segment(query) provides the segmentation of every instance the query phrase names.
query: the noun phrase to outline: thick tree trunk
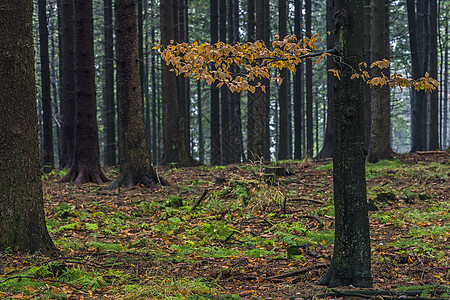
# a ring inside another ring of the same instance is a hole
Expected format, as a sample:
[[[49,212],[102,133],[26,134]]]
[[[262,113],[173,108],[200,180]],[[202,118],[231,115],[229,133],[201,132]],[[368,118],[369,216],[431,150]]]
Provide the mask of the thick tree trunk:
[[[185,123],[183,118],[180,114],[180,104],[177,95],[176,78],[174,73],[170,71],[171,67],[162,62],[162,88],[163,110],[164,138],[164,156],[161,164],[173,163],[177,163],[183,166],[189,166],[192,164],[189,151],[186,147],[184,131],[185,131]],[[173,1],[169,0],[161,2],[160,10],[161,26],[161,41],[163,45],[167,45],[174,39],[173,6]]]
[[[104,164],[108,166],[116,166],[116,137],[115,118],[114,83],[114,60],[113,37],[113,15],[112,0],[104,0],[104,32],[105,54],[104,61],[105,83],[103,93],[103,103],[104,107],[103,111],[104,119],[103,123],[104,127]]]
[[[42,88],[41,95],[43,114],[43,151],[41,161],[44,171],[47,172],[54,168],[53,134],[52,117],[51,89],[49,60],[48,37],[47,19],[46,10],[46,0],[39,0],[38,3],[39,25],[39,32],[41,68],[41,82]]]
[[[51,240],[46,227],[44,213],[37,133],[36,100],[36,91],[34,69],[34,53],[32,29],[32,20],[33,2],[29,0],[4,0],[0,12],[0,91],[0,140],[0,252],[8,248],[23,251],[38,251],[47,255],[57,255],[58,251]]]
[[[392,154],[390,132],[391,123],[390,120],[390,92],[388,84],[381,87],[377,86],[371,87],[371,137],[370,146],[368,152],[367,161],[374,163],[383,159],[392,159]],[[386,34],[386,19],[385,0],[371,0],[371,26],[372,30],[371,41],[371,60],[372,62],[388,58],[388,53],[386,50],[387,39]],[[389,72],[386,68],[382,70],[376,67],[372,69],[372,77],[380,77],[384,76],[389,77]]]
[[[364,57],[364,2],[359,0],[335,0],[335,6],[336,16],[335,25],[337,49],[342,61],[336,62],[336,67],[340,72],[341,80],[336,80],[335,96],[334,137],[333,173],[335,218],[336,223],[335,234],[335,242],[331,265],[325,276],[320,280],[319,284],[331,287],[340,286],[371,287],[371,274],[369,224],[366,193],[365,170],[365,160],[364,99],[363,82],[359,80],[354,80],[350,78],[353,72]]]
[[[289,121],[288,116],[289,110],[288,87],[287,69],[280,70],[280,76],[284,79],[282,84],[279,88],[278,94],[279,100],[279,139],[278,143],[279,145],[278,156],[277,154],[278,160],[288,159],[288,146],[289,148],[288,138],[289,134],[288,133],[289,126],[288,125]],[[279,31],[280,39],[284,39],[287,34],[287,0],[279,0]]]
[[[59,163],[60,168],[70,168],[74,152],[75,104],[75,88],[74,55],[74,12],[73,1],[61,1],[61,5],[57,6],[60,9],[61,25],[59,32],[60,38],[61,68],[59,73],[60,79],[61,98],[62,126],[62,154]]]
[[[140,78],[138,46],[138,35],[136,19],[136,4],[135,0],[115,0],[115,9],[117,37],[117,75],[119,106],[120,139],[122,152],[121,171],[117,180],[110,185],[110,189],[120,186],[130,187],[139,184],[149,187],[155,186],[156,184],[161,182],[151,164],[146,140],[142,101],[140,85]]]
[[[61,182],[73,182],[76,184],[82,184],[88,182],[93,182],[98,184],[102,184],[108,180],[104,174],[100,166],[98,133],[95,78],[94,59],[93,28],[93,21],[92,0],[87,1],[83,0],[74,0],[75,22],[75,140],[74,155],[71,164],[71,168],[65,177],[61,179]]]

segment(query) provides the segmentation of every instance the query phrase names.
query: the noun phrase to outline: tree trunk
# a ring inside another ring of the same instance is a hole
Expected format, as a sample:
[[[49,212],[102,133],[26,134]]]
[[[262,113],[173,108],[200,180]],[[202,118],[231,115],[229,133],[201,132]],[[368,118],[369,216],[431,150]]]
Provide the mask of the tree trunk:
[[[424,150],[423,143],[422,127],[424,126],[423,121],[424,99],[425,92],[421,91],[416,91],[412,88],[411,111],[412,109],[411,124],[411,151],[414,152]],[[411,52],[412,74],[413,79],[417,79],[423,76],[423,61],[419,53],[419,45],[417,33],[417,25],[415,7],[415,0],[407,0],[408,22],[410,44]]]
[[[230,104],[228,95],[229,91],[227,87],[225,86],[220,88],[220,104],[221,136],[221,164],[226,165],[230,163],[230,158],[232,150],[232,146],[230,140],[230,123],[229,110]],[[225,43],[227,40],[227,0],[220,0],[219,3],[219,40]]]
[[[41,95],[43,114],[43,151],[41,161],[44,172],[48,172],[54,168],[53,134],[52,117],[51,89],[49,60],[48,37],[47,19],[46,10],[46,0],[39,0],[38,3],[39,25],[39,32],[41,68],[41,82],[42,88]]]
[[[33,2],[29,0],[4,0],[0,12],[0,91],[0,140],[0,191],[0,252],[9,249],[34,252],[38,251],[47,255],[57,255],[58,251],[51,240],[45,222],[37,133],[36,100],[36,90],[34,70],[34,53],[32,29],[32,20]]]
[[[388,84],[382,87],[376,86],[371,87],[371,137],[370,146],[368,152],[367,161],[374,163],[384,159],[392,159],[392,154],[390,132],[391,123],[390,120],[390,92]],[[371,0],[371,26],[372,30],[371,39],[371,61],[373,62],[388,58],[388,53],[386,49],[387,42],[386,31],[386,17],[385,0]],[[389,77],[389,71],[386,69],[380,69],[376,67],[372,69],[372,77],[380,77],[384,76]]]
[[[336,225],[335,232],[335,242],[331,265],[325,276],[318,283],[331,287],[340,286],[371,287],[371,273],[369,225],[366,193],[365,170],[364,92],[362,81],[349,78],[364,58],[364,2],[359,0],[335,0],[335,26],[337,50],[342,59],[336,62],[336,67],[340,72],[341,80],[336,80],[335,94],[334,141],[333,173],[335,218]]]
[[[298,160],[302,158],[302,146],[303,110],[302,87],[302,66],[298,64],[296,73],[294,76],[294,159]],[[294,15],[294,33],[299,41],[302,37],[302,0],[295,0],[294,3],[295,8]]]
[[[71,163],[71,167],[66,176],[61,179],[61,182],[73,182],[76,184],[82,184],[88,182],[93,182],[98,184],[102,184],[108,180],[104,174],[100,166],[97,116],[94,59],[93,28],[93,21],[92,0],[87,1],[83,0],[74,0],[75,22],[75,109],[75,139],[74,156]]]
[[[266,145],[267,135],[268,111],[268,105],[265,93],[259,88],[257,88],[253,99],[249,98],[248,109],[248,133],[247,131],[248,139],[248,159],[252,161],[269,160],[271,158],[266,156],[266,149],[268,145]],[[264,17],[264,0],[256,0],[255,4],[256,20],[256,39],[263,41],[264,37],[265,20]],[[267,86],[266,91],[267,93]]]
[[[448,136],[448,98],[449,68],[449,48],[448,38],[449,30],[449,24],[447,23],[445,31],[446,35],[446,40],[447,42],[445,47],[444,62],[444,97],[443,101],[444,105],[443,110],[443,149],[444,147],[449,145]]]
[[[371,27],[371,0],[364,0],[365,10],[364,16],[365,24],[365,30],[364,34],[365,40],[365,48],[364,61],[369,67],[371,62],[371,36],[372,32]],[[368,150],[370,146],[371,132],[371,103],[372,93],[370,85],[366,84],[364,87],[364,94],[365,116],[365,128],[366,132],[365,135],[366,139],[365,143]]]
[[[211,108],[210,117],[210,127],[211,149],[211,154],[210,163],[213,165],[219,165],[221,161],[221,149],[220,114],[220,102],[219,90],[214,83],[211,87],[210,110]],[[218,0],[210,0],[210,29],[211,43],[214,44],[218,42],[219,36],[219,27]]]
[[[103,100],[104,110],[103,108],[104,120],[104,164],[108,166],[116,166],[116,143],[115,120],[114,85],[114,65],[113,32],[113,15],[112,0],[104,0],[104,32],[105,54],[104,61],[105,83],[103,94]]]
[[[170,71],[171,67],[162,62],[162,88],[163,110],[164,138],[164,156],[161,164],[173,163],[177,163],[181,166],[190,166],[191,162],[190,153],[186,147],[184,131],[185,131],[185,125],[184,120],[180,114],[180,104],[177,95],[176,78],[174,73]],[[174,36],[173,0],[170,0],[161,2],[160,10],[161,26],[161,41],[163,45],[169,45]]]
[[[278,142],[279,146],[278,155],[278,160],[283,160],[288,159],[288,150],[289,146],[288,139],[289,134],[288,133],[289,126],[288,125],[289,121],[288,116],[289,110],[288,85],[287,70],[283,68],[280,72],[281,77],[284,79],[282,84],[279,88],[278,94],[279,100],[279,140]],[[279,0],[279,31],[280,39],[284,39],[287,34],[287,0]]]
[[[62,130],[62,154],[59,164],[60,168],[70,168],[73,158],[74,150],[75,108],[75,88],[74,55],[74,12],[73,1],[61,1],[61,5],[59,5],[61,20],[61,25],[59,33],[60,37],[61,68],[59,73],[60,79],[61,94]]]
[[[111,189],[121,186],[129,187],[140,184],[151,187],[161,182],[151,164],[149,152],[147,146],[140,83],[140,68],[138,48],[138,33],[136,19],[136,4],[135,0],[115,0],[115,6],[117,45],[117,75],[119,106],[120,131],[121,139],[120,138],[122,153],[121,172],[117,180],[111,184],[109,188]]]
[[[311,59],[305,60],[306,75],[305,73],[306,81],[306,128],[307,132],[306,136],[307,140],[307,146],[306,153],[308,157],[313,157],[314,144],[313,143],[313,104],[312,81],[312,63]],[[305,13],[306,33],[306,37],[311,38],[311,0],[305,0]]]
[[[327,117],[326,126],[323,145],[321,150],[317,156],[320,159],[329,158],[333,156],[333,128],[334,106],[334,76],[329,72],[327,72]],[[331,33],[327,35],[327,49],[332,49],[335,45],[335,38],[333,30],[334,26],[334,0],[327,0],[327,10],[326,14],[327,24],[327,32]],[[334,58],[332,57],[327,57],[327,61],[326,64],[327,70],[331,69],[335,69]]]
[[[430,38],[430,49],[429,53],[430,57],[429,66],[429,73],[430,77],[437,79],[438,77],[438,53],[437,32],[438,28],[437,23],[438,16],[437,15],[437,0],[430,0],[430,12],[429,16],[430,30],[429,36]],[[438,122],[439,118],[438,107],[438,92],[434,91],[429,93],[430,99],[430,118],[429,137],[428,150],[439,150],[439,126]]]

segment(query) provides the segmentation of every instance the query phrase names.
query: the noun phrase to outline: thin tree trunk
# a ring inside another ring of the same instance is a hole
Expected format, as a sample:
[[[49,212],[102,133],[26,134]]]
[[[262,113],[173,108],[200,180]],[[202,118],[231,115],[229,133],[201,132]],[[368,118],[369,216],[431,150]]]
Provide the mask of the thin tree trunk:
[[[333,129],[334,107],[334,76],[329,72],[327,72],[327,117],[325,133],[324,138],[324,142],[321,150],[317,156],[320,159],[333,157]],[[334,0],[327,0],[326,25],[328,34],[327,35],[327,49],[333,49],[335,46],[334,23]],[[335,65],[333,57],[328,57],[326,64],[327,70],[331,69],[335,69]]]
[[[213,165],[219,165],[221,161],[221,149],[220,114],[220,102],[219,90],[214,83],[211,87],[211,101],[210,105],[211,109],[210,116],[210,127],[211,149],[211,154],[210,163]],[[211,43],[214,44],[218,42],[219,36],[219,30],[218,26],[219,22],[218,5],[218,0],[210,0],[210,29]]]
[[[412,90],[411,108],[412,112],[411,125],[411,151],[414,152],[424,150],[423,145],[423,134],[422,136],[423,119],[422,115],[424,108],[424,92]],[[412,72],[413,79],[419,79],[423,74],[423,62],[420,57],[417,30],[417,25],[415,7],[415,0],[407,0],[408,22],[410,41],[411,54]]]
[[[197,81],[197,96],[198,104],[197,102],[198,112],[198,122],[199,134],[198,132],[199,137],[199,141],[198,145],[199,151],[199,162],[203,164],[205,159],[204,154],[204,144],[203,123],[203,111],[202,96],[201,81]]]
[[[430,48],[429,75],[433,78],[438,78],[438,53],[437,32],[438,28],[437,23],[438,16],[437,15],[437,0],[430,0],[430,13],[429,17],[430,29]],[[439,150],[439,126],[438,122],[439,118],[438,107],[438,91],[430,92],[430,115],[429,146],[429,150]]]
[[[288,89],[287,70],[283,68],[280,72],[281,77],[284,79],[282,84],[279,88],[278,94],[279,102],[279,139],[278,143],[279,147],[277,156],[279,160],[283,160],[288,159],[288,146],[289,148],[288,138],[289,134],[288,133],[289,125],[288,127],[289,120],[288,118],[289,108]],[[287,34],[287,0],[279,0],[279,31],[280,39],[284,39]]]
[[[115,112],[114,89],[114,73],[113,24],[113,15],[112,0],[104,0],[104,28],[105,53],[104,62],[105,82],[103,94],[103,103],[104,107],[103,111],[104,115],[104,164],[108,166],[116,166],[116,143]]]
[[[302,66],[298,64],[296,73],[294,76],[294,159],[298,160],[302,158],[302,130],[303,124],[302,120],[303,110],[302,106],[303,102],[302,95]],[[294,33],[299,41],[302,37],[302,32],[301,28],[302,20],[302,0],[295,0],[294,3],[295,8],[294,17]]]
[[[365,50],[364,61],[369,67],[371,63],[371,4],[370,6],[371,0],[364,0],[365,10],[364,9],[365,30],[364,34],[365,40]],[[365,119],[365,126],[366,134],[365,132],[366,139],[365,144],[366,142],[366,149],[369,149],[370,145],[371,133],[371,103],[372,93],[370,85],[364,85],[364,89]]]
[[[390,132],[390,92],[388,84],[381,87],[377,86],[371,87],[371,139],[367,159],[370,162],[374,163],[383,159],[392,159],[392,154]],[[378,61],[389,57],[386,48],[387,42],[386,31],[386,19],[385,0],[371,0],[371,25],[372,29],[371,42],[371,61]],[[389,76],[388,70],[376,68],[372,68],[372,76],[375,77]]]
[[[267,152],[266,149],[268,145],[266,145],[267,137],[268,105],[265,93],[259,88],[255,91],[254,99],[249,99],[248,118],[248,158],[252,161],[269,160],[270,158],[266,156]],[[264,9],[265,0],[256,0],[255,4],[256,20],[256,39],[262,41],[264,40],[265,29]],[[267,93],[267,86],[266,91]]]
[[[41,81],[42,91],[41,91],[43,115],[43,145],[42,164],[44,172],[48,172],[54,168],[53,136],[52,115],[51,90],[50,73],[49,59],[48,38],[47,18],[46,11],[46,0],[39,0],[38,3],[39,27],[39,36],[41,74]]]
[[[307,59],[305,63],[306,71],[306,114],[307,146],[307,153],[306,153],[308,157],[313,157],[313,151],[314,147],[313,140],[313,108],[312,77],[312,63],[311,59]],[[311,38],[311,0],[305,0],[305,13],[306,35],[307,38]]]

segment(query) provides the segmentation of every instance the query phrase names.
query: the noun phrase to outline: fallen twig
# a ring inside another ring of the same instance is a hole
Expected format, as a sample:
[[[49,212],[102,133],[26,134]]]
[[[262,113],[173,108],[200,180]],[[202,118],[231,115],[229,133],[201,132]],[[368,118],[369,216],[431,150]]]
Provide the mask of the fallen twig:
[[[327,203],[317,200],[310,199],[298,198],[290,198],[287,200],[292,201],[299,201],[310,202],[324,205],[325,204]]]
[[[319,224],[319,227],[323,227],[324,226],[323,222],[319,217],[312,215],[303,215],[299,216],[295,216],[298,218],[307,218],[316,220]]]
[[[272,276],[264,278],[264,280],[270,280],[268,281],[275,280],[290,277],[291,277],[305,273],[312,270],[321,268],[325,268],[329,266],[329,264],[318,264],[320,265],[311,266],[303,269],[292,271],[287,273],[274,276]]]
[[[194,205],[192,208],[192,210],[195,210],[206,197],[209,191],[208,189],[205,189],[201,196],[198,200]]]

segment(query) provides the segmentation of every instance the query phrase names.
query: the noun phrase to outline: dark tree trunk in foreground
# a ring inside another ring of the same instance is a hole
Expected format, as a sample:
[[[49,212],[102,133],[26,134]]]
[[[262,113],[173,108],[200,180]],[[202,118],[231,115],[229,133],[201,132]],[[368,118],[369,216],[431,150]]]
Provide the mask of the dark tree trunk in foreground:
[[[74,63],[74,23],[73,25],[74,12],[73,1],[59,1],[61,2],[58,8],[60,9],[61,25],[59,33],[60,35],[61,68],[59,73],[60,77],[61,101],[62,123],[62,152],[61,159],[59,163],[60,168],[70,168],[74,152],[74,131],[75,109],[75,86]]]
[[[43,151],[41,161],[44,171],[47,172],[54,168],[53,136],[52,119],[51,91],[49,58],[48,39],[48,34],[46,10],[46,0],[38,0],[39,22],[39,32],[41,68],[41,78],[42,90],[41,94],[43,114]]]
[[[83,0],[74,0],[75,22],[75,139],[74,156],[72,161],[70,170],[65,177],[61,179],[61,182],[73,182],[76,184],[81,184],[91,182],[102,184],[108,180],[100,167],[97,117],[94,59],[93,28],[92,0],[87,1]]]
[[[335,77],[329,72],[327,72],[327,117],[324,141],[322,148],[316,157],[320,159],[329,158],[333,157],[333,128],[334,106],[334,84]],[[335,38],[333,30],[334,26],[334,0],[327,0],[327,11],[326,15],[327,21],[327,32],[331,33],[327,35],[327,49],[332,49],[335,45]],[[329,56],[326,63],[327,65],[327,70],[335,68],[334,58]]]
[[[111,189],[120,186],[130,187],[139,184],[149,187],[156,185],[160,181],[155,171],[151,165],[149,152],[147,146],[143,110],[143,104],[141,95],[140,82],[137,26],[136,17],[135,0],[115,0],[115,7],[116,24],[117,36],[117,73],[119,113],[119,123],[120,139],[122,152],[121,171],[117,180],[110,185]]]
[[[333,172],[335,219],[336,224],[335,233],[335,242],[331,265],[325,276],[320,280],[319,284],[331,287],[340,286],[371,287],[371,271],[369,225],[366,192],[365,171],[364,94],[363,81],[350,79],[353,71],[358,69],[358,65],[364,58],[364,2],[359,0],[335,0],[335,7],[336,14],[335,25],[337,50],[343,62],[336,61],[336,67],[341,73],[341,80],[336,80],[335,96],[334,139]]]
[[[36,100],[36,91],[34,69],[34,53],[32,29],[32,20],[33,2],[29,0],[3,0],[0,14],[0,91],[0,140],[0,252],[8,248],[23,251],[38,251],[47,255],[57,255],[58,251],[51,240],[45,222],[37,133]]]
[[[390,118],[390,90],[388,85],[381,86],[375,86],[371,87],[371,127],[370,144],[367,159],[370,162],[375,163],[383,159],[392,159],[392,154],[390,129],[391,125]],[[378,61],[388,57],[388,52],[386,48],[387,42],[386,17],[385,0],[371,0],[371,26],[372,30],[371,41],[371,62]],[[389,76],[389,69],[372,68],[372,76],[375,77]]]
[[[114,90],[114,60],[113,37],[113,17],[112,0],[104,0],[104,15],[105,55],[104,59],[105,77],[105,84],[103,94],[103,102],[104,108],[103,112],[104,120],[104,164],[108,166],[116,166],[116,140]]]
[[[162,62],[162,88],[163,110],[164,138],[164,151],[163,164],[172,163],[177,163],[183,166],[188,166],[192,164],[189,151],[186,147],[185,138],[185,123],[180,113],[180,104],[177,95],[176,78],[174,73],[170,71],[171,67]],[[162,45],[168,45],[174,38],[173,0],[162,1],[160,6],[161,34],[161,41]]]

